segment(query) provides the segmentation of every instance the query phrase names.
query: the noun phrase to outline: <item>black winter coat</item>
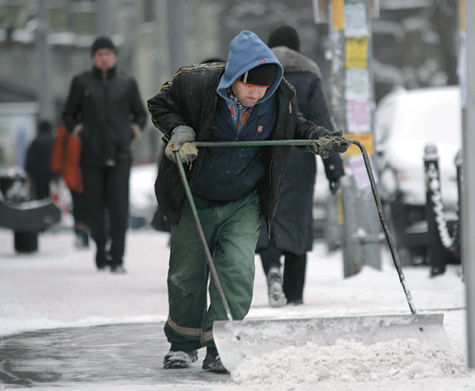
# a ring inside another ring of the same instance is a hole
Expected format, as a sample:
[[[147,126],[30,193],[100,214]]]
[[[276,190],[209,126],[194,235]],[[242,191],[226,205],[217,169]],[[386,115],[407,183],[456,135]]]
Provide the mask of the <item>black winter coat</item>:
[[[224,70],[224,64],[204,64],[202,65],[182,68],[175,75],[173,81],[165,83],[160,92],[148,101],[148,106],[154,125],[164,133],[164,141],[168,142],[174,128],[180,125],[187,125],[194,129],[197,141],[209,140],[211,127],[218,105],[218,99],[222,99],[217,95],[216,90],[221,76]],[[295,91],[290,84],[283,80],[276,91],[278,109],[276,125],[271,135],[270,139],[306,139],[317,138],[321,135],[314,124],[305,120],[297,110],[296,105]],[[274,147],[270,148],[262,148],[262,157],[265,168],[265,174],[258,186],[262,211],[264,218],[269,224],[275,210],[289,153],[289,147]],[[159,206],[167,216],[172,224],[176,224],[179,220],[185,195],[176,164],[164,157],[161,161],[155,186],[155,192]],[[199,175],[202,161],[199,154],[197,159],[187,171],[188,179],[193,192],[194,179]]]
[[[146,112],[140,96],[136,82],[133,78],[112,68],[103,76],[102,71],[94,67],[93,70],[82,73],[73,79],[63,113],[63,121],[71,133],[77,125],[82,123],[83,127],[79,136],[82,141],[81,155],[90,162],[102,163],[108,159],[130,159],[130,145],[134,137],[131,125],[135,123],[142,128],[145,124]]]
[[[50,169],[50,163],[51,153],[55,138],[49,133],[39,133],[28,148],[25,163],[25,170],[31,179],[33,187],[32,194],[34,199],[43,199],[49,197],[50,192],[49,187],[53,174]]]
[[[315,155],[306,153],[296,148],[292,148],[283,182],[276,213],[271,226],[271,239],[266,224],[263,224],[257,246],[257,251],[266,248],[271,240],[273,245],[282,251],[300,255],[312,249],[313,241],[313,224],[312,212],[316,171]],[[305,118],[334,132],[334,126],[321,85],[321,73],[316,63],[299,53],[286,47],[277,47],[272,49],[283,66],[285,78],[295,87],[299,110]],[[329,180],[336,181],[344,172],[341,159],[337,153],[327,159],[323,159],[326,175]]]

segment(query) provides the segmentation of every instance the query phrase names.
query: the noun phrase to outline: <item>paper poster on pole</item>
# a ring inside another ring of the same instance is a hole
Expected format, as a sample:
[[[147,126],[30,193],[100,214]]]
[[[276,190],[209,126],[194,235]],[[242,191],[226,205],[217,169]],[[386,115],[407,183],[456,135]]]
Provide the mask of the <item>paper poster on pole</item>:
[[[346,109],[347,125],[348,131],[352,133],[363,133],[371,131],[371,120],[370,105],[368,101],[348,101],[346,105]]]
[[[368,41],[367,37],[349,37],[346,39],[345,50],[345,68],[367,68]]]
[[[374,151],[373,134],[371,133],[345,133],[345,137],[348,139],[351,139],[359,141],[363,144],[366,150],[369,155],[373,155]],[[346,155],[350,156],[353,155],[361,155],[359,147],[353,145],[346,151]]]
[[[355,155],[350,157],[347,161],[348,166],[349,166],[354,179],[355,185],[359,190],[363,190],[371,186],[366,169],[363,157],[361,156],[361,152],[359,152],[359,156]],[[373,169],[373,164],[371,160],[371,156],[368,157],[370,161],[370,165]]]
[[[369,100],[370,96],[370,87],[369,72],[367,69],[351,68],[346,70],[345,75],[345,96],[346,100],[353,101],[365,101]]]
[[[466,29],[466,0],[459,0],[459,28],[461,31],[465,31]]]
[[[344,7],[345,29],[345,36],[355,36],[353,37],[367,36],[368,34],[367,20],[366,13],[366,9],[364,4],[349,4]]]
[[[332,0],[331,3],[332,20],[332,24],[331,25],[334,30],[344,29],[345,25],[344,12],[344,0]]]

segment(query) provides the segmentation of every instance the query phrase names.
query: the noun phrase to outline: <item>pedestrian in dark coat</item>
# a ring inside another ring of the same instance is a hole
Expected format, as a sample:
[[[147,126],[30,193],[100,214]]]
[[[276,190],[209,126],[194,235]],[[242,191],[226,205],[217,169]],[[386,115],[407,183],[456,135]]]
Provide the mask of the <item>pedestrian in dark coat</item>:
[[[231,41],[226,64],[212,63],[181,68],[170,82],[165,83],[160,92],[147,102],[154,124],[164,134],[166,159],[161,160],[155,187],[158,203],[172,225],[168,279],[169,314],[165,327],[165,333],[172,347],[164,359],[164,368],[188,368],[197,358],[197,349],[207,345],[207,353],[202,368],[213,371],[224,371],[213,340],[212,325],[215,320],[225,320],[227,317],[213,281],[209,286],[210,303],[207,307],[208,270],[206,258],[175,162],[177,150],[183,163],[195,160],[186,170],[191,189],[204,231],[233,319],[243,319],[250,308],[254,278],[254,255],[260,227],[260,214],[270,224],[276,208],[284,170],[288,159],[289,147],[261,148],[257,147],[205,148],[199,151],[192,142],[196,140],[224,141],[279,139],[314,139],[312,151],[319,153],[343,151],[349,146],[347,139],[331,135],[330,131],[305,120],[297,110],[294,89],[282,78],[283,69],[272,51],[251,31],[243,31]]]
[[[292,148],[282,186],[278,207],[270,228],[270,235],[266,224],[262,224],[257,250],[261,257],[263,268],[267,278],[269,302],[271,306],[282,306],[286,303],[299,304],[303,303],[303,294],[307,257],[307,252],[311,250],[313,242],[312,211],[316,173],[315,155],[306,153],[297,148]],[[284,77],[296,90],[299,110],[305,118],[334,132],[334,126],[321,85],[321,73],[317,64],[299,52],[299,38],[295,29],[289,26],[283,26],[270,33],[268,43],[284,68]],[[334,154],[323,160],[325,171],[332,192],[336,191],[340,177],[344,174],[342,161],[338,154]],[[285,255],[284,271],[282,279],[280,258]]]
[[[51,132],[51,124],[47,121],[43,120],[39,122],[37,130],[37,135],[28,148],[25,163],[25,170],[29,176],[32,186],[32,199],[41,199],[48,198],[50,194],[50,182],[53,177],[53,173],[50,169],[49,162],[54,142],[54,138]]]
[[[90,49],[94,65],[92,70],[83,73],[74,77],[63,113],[63,120],[69,132],[80,138],[82,143],[80,162],[90,233],[96,244],[97,249],[95,258],[97,269],[102,270],[109,264],[112,272],[124,273],[123,258],[125,250],[125,238],[128,222],[129,192],[129,178],[132,159],[130,146],[132,141],[140,135],[146,119],[146,112],[139,93],[136,81],[130,76],[118,71],[116,64],[116,47],[108,37],[97,37]],[[107,213],[110,223],[105,222]]]

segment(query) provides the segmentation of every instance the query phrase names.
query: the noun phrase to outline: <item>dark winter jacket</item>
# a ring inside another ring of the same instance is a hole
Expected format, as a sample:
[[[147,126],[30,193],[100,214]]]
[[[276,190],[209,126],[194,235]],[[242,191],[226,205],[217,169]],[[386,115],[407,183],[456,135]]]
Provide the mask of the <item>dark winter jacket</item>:
[[[292,148],[283,182],[276,214],[272,222],[271,229],[272,244],[280,250],[299,255],[311,250],[313,242],[312,211],[316,173],[316,166],[315,155],[306,153],[296,148]],[[321,85],[321,73],[317,64],[303,55],[286,47],[276,47],[272,49],[283,66],[285,78],[295,87],[299,110],[305,118],[334,132],[334,126]],[[329,159],[323,159],[327,179],[335,181],[344,173],[342,162],[338,154],[334,154]],[[265,224],[263,224],[257,246],[257,251],[269,246],[269,233]]]
[[[50,157],[54,142],[54,137],[48,132],[40,132],[30,145],[27,151],[25,166],[25,170],[31,179],[33,187],[32,191],[34,199],[43,199],[49,197],[49,185],[53,175],[52,171],[50,169]]]
[[[216,91],[220,97],[214,121],[211,126],[212,130],[210,137],[212,141],[256,141],[268,139],[275,125],[276,119],[276,104],[275,93],[282,79],[283,69],[272,51],[252,32],[244,31],[231,41],[227,64]],[[235,201],[254,191],[265,172],[265,167],[260,157],[260,147],[232,148],[207,148],[202,151],[201,171],[195,182],[194,193],[203,198],[215,201]],[[234,82],[247,71],[263,63],[268,64],[274,64],[275,74],[272,84],[266,91],[265,95],[250,109],[237,104],[231,97],[229,91]]]
[[[146,113],[135,80],[131,77],[113,68],[107,71],[104,75],[100,69],[94,67],[91,71],[84,72],[73,79],[63,113],[63,121],[71,133],[78,124],[84,125],[79,136],[82,141],[82,157],[90,162],[96,162],[102,164],[108,159],[130,159],[130,145],[134,137],[134,133],[131,126],[136,124],[143,129],[146,118]]]
[[[218,107],[218,102],[221,98],[216,92],[219,83],[224,71],[224,64],[204,64],[180,69],[175,75],[173,81],[165,83],[160,92],[148,101],[148,106],[154,125],[164,133],[164,141],[168,141],[174,128],[180,125],[186,125],[192,127],[196,134],[196,140],[202,141],[211,139],[212,126]],[[315,125],[305,120],[297,110],[296,105],[295,92],[292,86],[283,79],[276,90],[277,119],[270,139],[290,139],[297,138],[304,139],[317,138],[321,135]],[[269,223],[275,211],[284,170],[287,163],[289,152],[289,147],[261,148],[261,158],[264,166],[265,172],[258,185],[262,210],[264,217]],[[172,224],[176,224],[179,220],[185,195],[176,164],[163,157],[160,165],[155,187],[156,196],[160,207],[167,216]],[[195,181],[201,170],[204,153],[200,153],[197,160],[187,169],[187,173],[192,191]]]

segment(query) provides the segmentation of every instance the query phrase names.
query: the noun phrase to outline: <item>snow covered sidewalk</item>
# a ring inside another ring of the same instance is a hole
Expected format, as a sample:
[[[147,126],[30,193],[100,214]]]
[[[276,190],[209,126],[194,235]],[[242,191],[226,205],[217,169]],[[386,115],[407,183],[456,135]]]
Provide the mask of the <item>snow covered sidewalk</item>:
[[[15,364],[7,346],[13,342],[29,351],[42,342],[44,354],[37,356],[36,364],[45,367],[62,368],[53,352],[56,343],[79,354],[73,366],[67,366],[70,377],[45,379],[33,385],[46,388],[61,386],[68,389],[121,390],[183,389],[204,390],[249,390],[253,389],[292,390],[396,390],[439,391],[475,390],[475,374],[465,369],[465,332],[464,289],[457,266],[450,266],[444,275],[430,280],[426,267],[404,268],[406,278],[416,306],[421,313],[436,311],[445,313],[445,328],[453,350],[447,352],[418,346],[418,341],[406,341],[370,347],[343,341],[331,349],[312,345],[277,353],[265,360],[245,362],[231,377],[204,373],[200,369],[202,356],[191,370],[161,370],[161,361],[168,348],[161,329],[167,314],[166,276],[168,265],[168,235],[149,230],[129,231],[125,264],[129,274],[119,275],[96,271],[93,264],[94,249],[78,251],[73,246],[73,235],[69,232],[46,233],[40,236],[39,252],[32,255],[18,255],[14,253],[12,232],[0,228],[0,373]],[[259,259],[256,258],[255,294],[249,318],[279,318],[410,313],[405,298],[388,254],[383,252],[383,271],[366,268],[353,278],[343,279],[341,252],[327,254],[324,245],[317,243],[309,256],[304,306],[268,307],[265,281]],[[88,377],[91,373],[83,370],[91,360],[107,373],[120,375]],[[12,387],[5,376],[0,376],[0,389]],[[19,356],[16,362],[21,362],[32,357]],[[101,341],[113,350],[101,349]],[[143,342],[134,341],[139,335]],[[65,381],[73,376],[75,381]]]

